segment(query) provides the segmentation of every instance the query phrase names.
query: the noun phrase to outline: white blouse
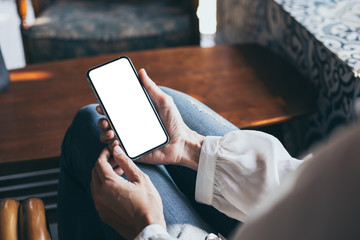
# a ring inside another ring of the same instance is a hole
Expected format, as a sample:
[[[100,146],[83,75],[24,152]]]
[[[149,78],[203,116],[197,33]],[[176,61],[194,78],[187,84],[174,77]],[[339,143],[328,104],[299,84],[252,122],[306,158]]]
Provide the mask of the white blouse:
[[[264,199],[269,192],[275,190],[289,173],[294,171],[303,162],[290,156],[278,139],[271,135],[258,131],[244,130],[240,130],[229,133],[222,137],[206,137],[201,150],[197,175],[195,197],[198,202],[210,205],[232,218],[245,222],[247,218],[257,207],[259,202]],[[147,239],[173,239],[160,225],[149,225],[135,238],[140,240]]]

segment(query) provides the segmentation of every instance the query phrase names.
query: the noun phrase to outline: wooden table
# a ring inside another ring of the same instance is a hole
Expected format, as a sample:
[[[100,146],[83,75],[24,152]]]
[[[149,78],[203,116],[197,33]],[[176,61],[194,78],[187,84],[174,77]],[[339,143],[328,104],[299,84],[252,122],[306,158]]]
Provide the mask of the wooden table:
[[[85,76],[87,69],[121,55],[129,56],[137,69],[144,67],[152,79],[159,85],[167,86],[184,92],[205,103],[221,115],[239,127],[254,127],[281,122],[300,115],[314,111],[315,101],[314,87],[309,84],[307,80],[302,78],[287,62],[262,48],[253,45],[235,46],[224,45],[211,48],[187,47],[132,52],[30,65],[22,69],[10,71],[11,84],[7,92],[0,96],[0,163],[51,158],[57,158],[60,153],[60,146],[66,130],[78,109],[85,105],[96,102]]]

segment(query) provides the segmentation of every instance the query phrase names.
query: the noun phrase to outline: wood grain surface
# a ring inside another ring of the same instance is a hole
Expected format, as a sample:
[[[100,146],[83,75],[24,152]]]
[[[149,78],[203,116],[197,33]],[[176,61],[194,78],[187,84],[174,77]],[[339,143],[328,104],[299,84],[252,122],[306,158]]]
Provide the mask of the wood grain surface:
[[[61,141],[76,112],[83,106],[97,102],[86,80],[85,73],[89,68],[123,55],[127,55],[131,58],[136,69],[145,68],[152,79],[159,85],[167,86],[186,93],[199,100],[239,127],[254,127],[277,123],[305,114],[315,111],[316,89],[293,68],[287,61],[256,45],[220,45],[212,48],[184,47],[132,52],[30,65],[22,69],[10,71],[11,84],[7,92],[0,96],[0,162],[8,162],[59,157]]]

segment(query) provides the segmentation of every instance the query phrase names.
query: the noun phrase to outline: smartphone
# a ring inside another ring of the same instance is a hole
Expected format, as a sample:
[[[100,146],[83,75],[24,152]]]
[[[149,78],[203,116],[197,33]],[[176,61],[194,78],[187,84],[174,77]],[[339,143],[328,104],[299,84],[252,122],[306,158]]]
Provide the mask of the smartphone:
[[[143,86],[135,69],[129,57],[123,56],[87,70],[87,78],[94,93],[119,141],[125,153],[130,159],[135,160],[163,146],[169,142],[169,135],[157,112],[153,102]]]

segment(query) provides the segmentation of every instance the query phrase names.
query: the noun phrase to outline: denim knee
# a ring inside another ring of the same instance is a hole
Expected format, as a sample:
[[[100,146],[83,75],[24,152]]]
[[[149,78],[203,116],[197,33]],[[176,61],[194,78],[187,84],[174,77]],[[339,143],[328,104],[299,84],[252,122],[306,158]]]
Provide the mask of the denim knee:
[[[101,149],[104,145],[100,142],[99,138],[100,134],[100,130],[97,126],[98,119],[102,117],[101,115],[96,112],[96,104],[92,104],[84,107],[79,110],[75,116],[71,124],[66,133],[62,144],[61,151],[61,166],[64,167],[68,166],[69,167],[73,166],[73,159],[76,158],[79,162],[84,156],[89,157],[92,151],[96,158],[96,155],[99,150],[96,151],[96,149]]]
[[[91,129],[95,127],[93,126],[97,127],[97,121],[101,116],[98,112],[97,114],[96,108],[97,104],[91,104],[86,106],[85,106],[80,109],[75,116],[71,125],[74,126],[75,126],[75,130],[80,129],[87,129],[85,128]]]

